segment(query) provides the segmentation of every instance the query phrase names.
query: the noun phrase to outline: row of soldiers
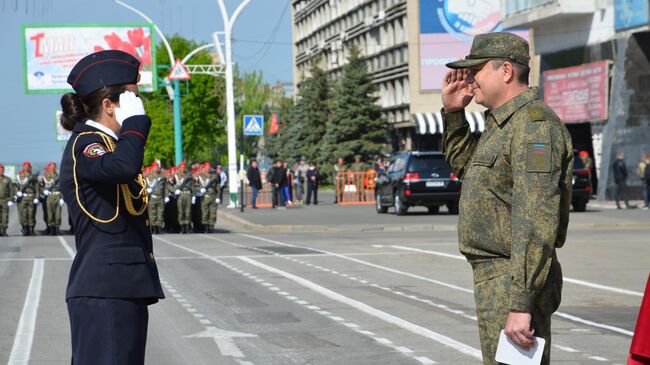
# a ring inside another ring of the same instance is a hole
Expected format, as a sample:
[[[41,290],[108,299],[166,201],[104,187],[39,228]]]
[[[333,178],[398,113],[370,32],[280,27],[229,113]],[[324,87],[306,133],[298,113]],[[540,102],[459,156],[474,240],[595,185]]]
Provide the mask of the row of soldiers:
[[[147,189],[149,196],[149,210],[153,234],[159,234],[164,231],[185,233],[198,232],[214,233],[214,229],[217,219],[217,209],[220,202],[220,189],[222,185],[222,177],[219,172],[212,169],[210,163],[203,163],[188,173],[186,162],[182,162],[178,165],[163,171],[159,163],[155,162],[153,164],[144,168],[143,173],[147,182]]]
[[[36,211],[38,205],[42,205],[43,217],[47,227],[46,234],[55,235],[60,234],[61,218],[61,207],[65,204],[58,186],[59,178],[54,161],[45,166],[44,174],[39,177],[33,174],[31,163],[27,161],[22,164],[22,169],[17,173],[15,182],[4,174],[4,166],[0,164],[0,236],[7,236],[9,210],[13,205],[17,206],[19,220],[22,227],[22,234],[26,236],[35,235]]]

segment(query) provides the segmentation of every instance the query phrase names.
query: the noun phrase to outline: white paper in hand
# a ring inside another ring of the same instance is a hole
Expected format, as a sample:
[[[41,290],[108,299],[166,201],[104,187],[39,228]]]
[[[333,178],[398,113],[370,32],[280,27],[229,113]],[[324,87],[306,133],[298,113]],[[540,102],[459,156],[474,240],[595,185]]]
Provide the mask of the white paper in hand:
[[[495,358],[496,361],[502,363],[512,365],[540,365],[545,345],[545,341],[543,338],[535,337],[536,341],[536,345],[527,351],[516,345],[508,338],[502,329],[500,336]]]

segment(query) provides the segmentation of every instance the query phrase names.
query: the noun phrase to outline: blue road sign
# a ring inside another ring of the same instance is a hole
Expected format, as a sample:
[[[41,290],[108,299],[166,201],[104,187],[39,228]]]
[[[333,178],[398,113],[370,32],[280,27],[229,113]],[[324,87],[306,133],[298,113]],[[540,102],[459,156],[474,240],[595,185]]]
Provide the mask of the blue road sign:
[[[260,136],[263,135],[264,128],[263,127],[264,123],[264,119],[263,115],[244,115],[244,121],[243,125],[244,129],[244,135]]]

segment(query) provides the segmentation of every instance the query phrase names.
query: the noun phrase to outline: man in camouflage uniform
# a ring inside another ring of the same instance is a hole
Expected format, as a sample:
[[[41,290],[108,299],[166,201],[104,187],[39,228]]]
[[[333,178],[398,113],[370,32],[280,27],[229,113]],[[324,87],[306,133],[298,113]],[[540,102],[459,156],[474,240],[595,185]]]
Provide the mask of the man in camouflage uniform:
[[[40,186],[36,177],[32,175],[32,170],[31,163],[27,161],[23,163],[23,170],[20,171],[17,176],[18,188],[17,196],[19,216],[22,227],[22,233],[26,236],[34,236],[35,234],[34,228],[35,222],[36,206],[41,203],[38,198],[41,195]]]
[[[46,216],[47,232],[49,235],[56,236],[60,234],[61,218],[61,209],[64,204],[63,198],[59,188],[59,177],[57,172],[55,162],[50,162],[45,169],[45,173],[42,178],[41,184],[46,208],[43,211]]]
[[[445,75],[442,92],[444,122],[443,145],[447,161],[463,180],[458,231],[460,249],[473,268],[475,297],[484,364],[496,364],[495,355],[500,331],[504,329],[507,336],[518,346],[527,349],[534,345],[533,335],[547,339],[542,364],[550,364],[551,327],[550,317],[560,304],[562,281],[562,274],[555,250],[564,244],[568,224],[571,195],[573,156],[570,135],[555,113],[538,98],[537,88],[528,88],[529,52],[527,41],[508,32],[476,35],[467,59],[446,64],[451,70]],[[463,110],[473,98],[479,104],[487,107],[485,131],[479,140],[471,132]]]
[[[198,180],[199,195],[201,196],[201,202],[202,222],[206,233],[214,233],[214,226],[217,220],[218,197],[220,184],[220,178],[218,174],[212,173],[209,162],[200,167],[201,170],[197,180]]]
[[[358,201],[365,201],[365,195],[363,181],[363,173],[365,173],[367,169],[366,165],[362,161],[362,155],[355,155],[354,158],[355,162],[351,164],[350,168],[354,175],[354,182],[358,199]]]
[[[176,174],[174,176],[174,193],[177,199],[178,217],[178,222],[181,227],[181,234],[189,233],[190,229],[190,224],[192,220],[191,214],[194,185],[193,177],[186,172],[186,163],[183,161],[178,165]]]
[[[14,205],[13,198],[16,189],[14,184],[10,178],[4,175],[5,166],[0,164],[0,236],[7,236],[8,221],[9,213],[9,208]]]
[[[164,223],[165,209],[165,205],[169,200],[169,194],[170,186],[166,177],[161,174],[160,166],[155,162],[150,168],[146,177],[147,187],[147,191],[149,195],[149,203],[148,207],[149,211],[149,215],[152,227],[153,234],[161,234]]]

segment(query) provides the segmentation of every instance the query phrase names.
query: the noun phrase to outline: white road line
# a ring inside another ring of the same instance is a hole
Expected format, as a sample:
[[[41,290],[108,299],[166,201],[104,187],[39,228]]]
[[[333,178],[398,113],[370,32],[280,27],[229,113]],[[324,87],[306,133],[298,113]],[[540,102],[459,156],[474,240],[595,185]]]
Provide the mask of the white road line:
[[[567,346],[560,346],[562,345],[553,344],[552,346],[556,348],[567,352],[574,353],[579,353],[580,351]]]
[[[74,258],[76,253],[75,251],[67,242],[62,236],[57,236],[57,237],[59,241],[67,252],[71,258]]]
[[[562,281],[574,284],[593,288],[617,293],[640,297],[643,297],[643,293],[636,291],[629,290],[610,286],[607,286],[587,281],[565,277],[564,277]],[[465,257],[461,255],[457,255],[436,251],[419,249],[415,248],[395,245],[389,246],[396,249],[416,252],[450,258],[458,260],[466,261]]]
[[[473,294],[473,290],[432,279],[386,267],[343,255],[307,247],[289,244],[261,237],[240,233],[238,235],[260,240],[288,247],[294,247],[308,249],[326,254],[332,256],[359,263],[368,266],[410,277],[420,280],[434,283],[453,289]],[[609,330],[624,335],[631,336],[634,334],[627,330],[613,326],[602,324],[584,319],[579,317],[561,312],[555,312],[554,315],[561,317],[565,319],[592,326],[603,329]]]
[[[34,336],[37,313],[40,300],[44,267],[44,263],[43,259],[35,259],[31,278],[26,295],[25,301],[17,329],[8,363],[8,365],[25,365],[29,363]]]
[[[288,244],[281,242],[247,234],[238,234],[238,235],[260,240],[288,247],[296,247],[308,249],[331,256],[336,257],[350,261],[356,262],[363,265],[373,267],[382,270],[414,278],[419,280],[433,283],[442,286],[472,294],[473,294],[473,291],[456,285],[447,283],[406,272],[375,264],[348,256],[327,251],[310,248]],[[328,271],[327,269],[322,271]]]
[[[477,349],[431,330],[377,309],[366,304],[344,296],[338,293],[307,280],[287,272],[283,271],[246,257],[241,257],[240,260],[268,271],[282,276],[331,299],[357,309],[367,314],[407,330],[410,332],[423,336],[479,360],[482,359],[481,351]]]

